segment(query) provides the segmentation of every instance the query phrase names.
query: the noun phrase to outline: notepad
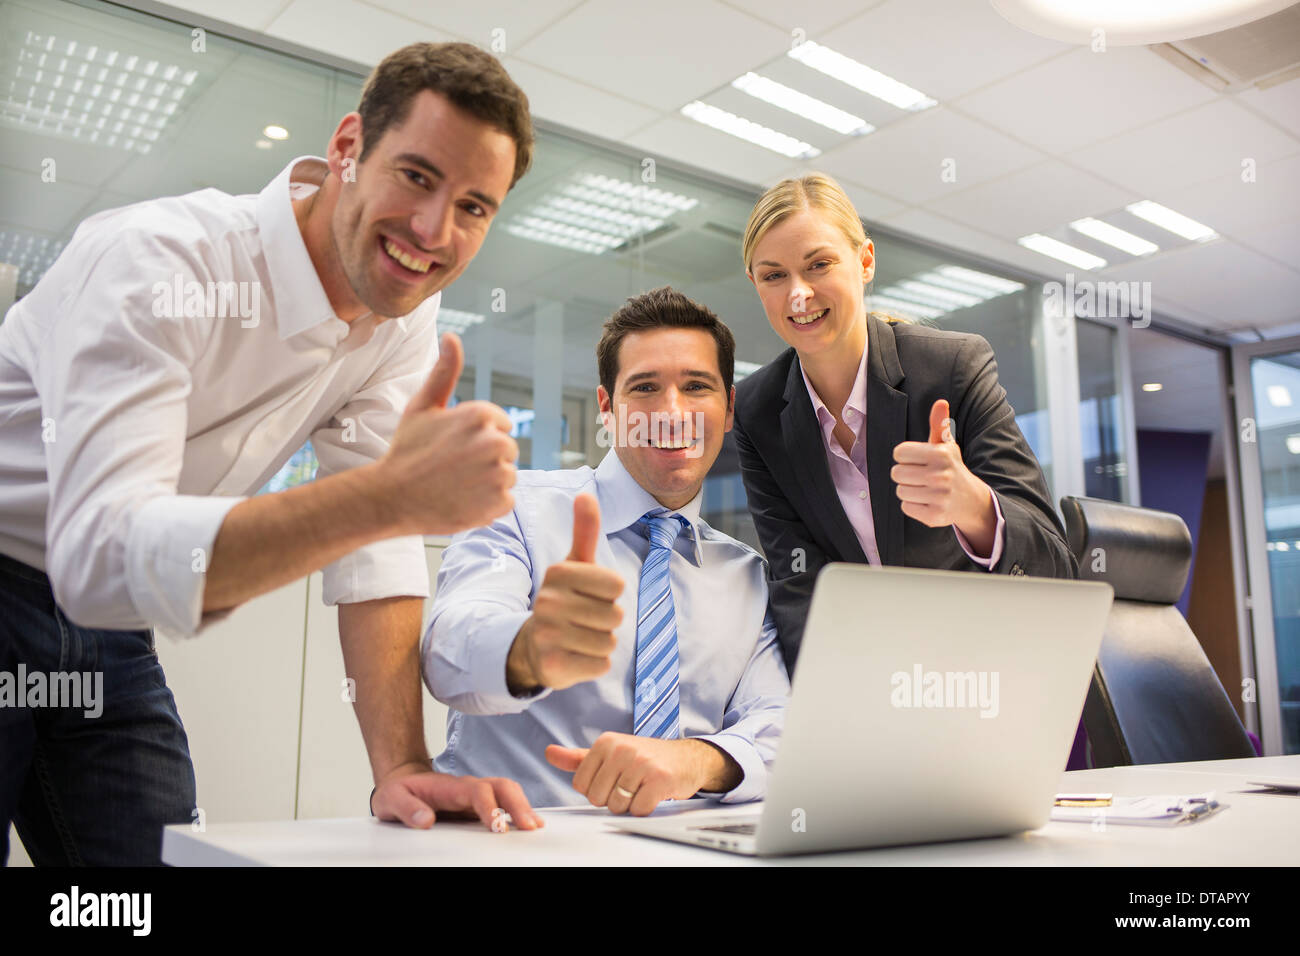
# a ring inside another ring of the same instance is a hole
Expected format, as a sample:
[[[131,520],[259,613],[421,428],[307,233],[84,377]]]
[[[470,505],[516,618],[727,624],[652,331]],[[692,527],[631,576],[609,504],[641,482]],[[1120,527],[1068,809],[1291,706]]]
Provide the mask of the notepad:
[[[1099,820],[1107,824],[1128,825],[1169,826],[1198,820],[1226,807],[1217,801],[1214,790],[1200,794],[1186,795],[1156,795],[1133,797],[1113,797],[1109,806],[1082,807],[1078,806],[1055,806],[1049,819],[1058,822],[1074,822],[1093,823]],[[1076,800],[1082,795],[1068,795]]]

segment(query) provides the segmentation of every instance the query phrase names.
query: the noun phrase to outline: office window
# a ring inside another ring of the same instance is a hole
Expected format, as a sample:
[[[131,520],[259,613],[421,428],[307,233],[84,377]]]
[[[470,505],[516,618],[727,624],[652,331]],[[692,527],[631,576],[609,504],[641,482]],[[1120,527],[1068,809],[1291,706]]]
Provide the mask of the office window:
[[[1127,472],[1125,430],[1122,418],[1121,388],[1116,361],[1118,331],[1104,324],[1077,319],[1076,329],[1080,390],[1079,415],[1083,449],[1085,496],[1126,502],[1124,478]]]

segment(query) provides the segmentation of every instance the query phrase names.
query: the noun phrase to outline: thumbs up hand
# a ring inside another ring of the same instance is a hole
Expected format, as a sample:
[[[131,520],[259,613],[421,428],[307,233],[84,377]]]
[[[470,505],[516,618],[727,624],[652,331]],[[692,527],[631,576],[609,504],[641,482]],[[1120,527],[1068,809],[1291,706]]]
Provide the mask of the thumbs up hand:
[[[574,499],[574,528],[571,548],[566,559],[550,566],[534,599],[532,612],[515,637],[506,661],[507,687],[518,697],[545,688],[560,689],[601,676],[608,670],[616,641],[613,631],[621,624],[622,610],[615,602],[625,587],[620,574],[594,564],[597,546],[601,536],[599,507],[595,497],[582,493]]]
[[[458,336],[445,332],[440,341],[439,359],[430,375],[405,408],[386,455],[378,462],[377,487],[396,534],[448,534],[489,523],[512,509],[518,447],[510,436],[511,422],[502,409],[488,402],[466,401],[447,409],[463,367],[464,353]]]
[[[930,410],[928,442],[910,441],[898,444],[894,450],[895,465],[890,471],[904,514],[930,527],[955,526],[970,542],[978,554],[988,554],[992,549],[997,519],[991,488],[965,466],[954,433],[947,400],[939,399]]]

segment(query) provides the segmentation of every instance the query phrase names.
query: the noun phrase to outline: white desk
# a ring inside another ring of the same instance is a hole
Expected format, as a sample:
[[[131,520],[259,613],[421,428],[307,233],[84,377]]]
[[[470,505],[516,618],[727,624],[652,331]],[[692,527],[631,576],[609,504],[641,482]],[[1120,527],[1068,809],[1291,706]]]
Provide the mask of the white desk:
[[[1300,777],[1300,755],[1081,771],[1061,775],[1060,792],[1111,792],[1121,796],[1215,790],[1228,808],[1194,824],[1166,828],[1110,825],[1098,831],[1089,824],[1051,823],[1036,831],[1003,838],[761,860],[621,833],[608,828],[609,812],[591,807],[544,810],[546,828],[531,832],[493,833],[480,823],[440,822],[425,832],[364,818],[211,825],[201,834],[185,823],[166,828],[162,858],[169,864],[187,866],[242,865],[305,865],[316,866],[447,865],[523,866],[536,865],[1165,865],[1300,865],[1300,797],[1246,787],[1246,780],[1257,775]],[[685,811],[700,815],[736,813],[736,807]]]

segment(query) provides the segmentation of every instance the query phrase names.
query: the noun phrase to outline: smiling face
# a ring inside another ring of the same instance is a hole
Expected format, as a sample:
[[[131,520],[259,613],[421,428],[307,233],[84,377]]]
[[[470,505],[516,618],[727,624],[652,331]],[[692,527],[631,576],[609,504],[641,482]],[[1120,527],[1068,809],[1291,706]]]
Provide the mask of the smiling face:
[[[735,388],[727,392],[718,364],[718,347],[713,335],[701,328],[660,327],[626,334],[619,347],[618,370],[612,397],[602,385],[598,390],[599,405],[608,429],[615,435],[614,450],[630,475],[665,507],[677,511],[694,498],[721,448],[724,434],[732,429]]]
[[[489,225],[511,185],[515,159],[515,142],[505,133],[459,109],[442,95],[425,89],[414,97],[404,122],[389,128],[358,163],[362,147],[360,115],[354,113],[344,118],[329,145],[330,176],[338,185],[330,229],[338,264],[356,300],[380,317],[405,316],[431,295],[449,285],[463,272],[485,240]]]
[[[797,350],[801,360],[859,362],[866,340],[864,286],[874,275],[874,245],[869,239],[861,249],[854,249],[843,232],[829,219],[813,209],[802,208],[768,230],[756,244],[749,274],[773,329],[789,345]]]

